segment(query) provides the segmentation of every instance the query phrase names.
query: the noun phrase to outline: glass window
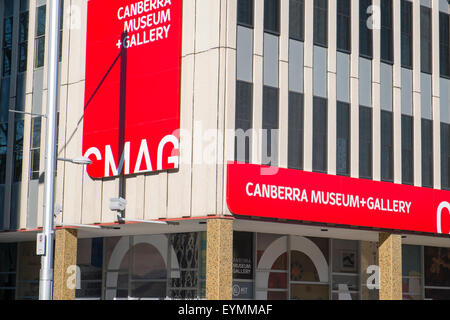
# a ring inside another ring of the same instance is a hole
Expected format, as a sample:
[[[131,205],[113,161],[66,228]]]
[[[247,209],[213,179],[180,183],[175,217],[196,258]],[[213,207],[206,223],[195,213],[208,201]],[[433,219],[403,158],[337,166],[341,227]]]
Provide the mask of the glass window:
[[[406,0],[402,0],[401,3],[401,52],[402,66],[408,68],[412,68],[413,50],[412,43],[413,39],[412,22],[412,2]]]
[[[35,68],[39,68],[44,66],[45,52],[45,39],[46,17],[46,6],[44,5],[37,8],[36,30],[35,41]]]
[[[388,62],[393,62],[393,30],[392,23],[393,19],[392,6],[392,0],[381,0],[381,60]]]
[[[381,113],[381,180],[386,181],[393,182],[393,117],[392,112],[382,110]]]
[[[328,43],[328,0],[314,0],[314,44],[327,47]]]
[[[314,97],[313,104],[313,170],[317,172],[327,172],[327,106],[327,100],[323,98],[318,97]]]
[[[304,105],[303,94],[295,92],[289,92],[289,104],[288,145],[288,168],[292,169],[296,169],[303,170],[303,153],[304,131]]]
[[[77,265],[80,269],[79,281],[80,286],[76,291],[76,299],[100,299],[102,296],[102,279],[103,257],[103,238],[91,238],[89,239],[78,239],[77,246]]]
[[[22,12],[20,15],[19,22],[19,41],[18,64],[18,71],[21,72],[25,72],[27,67],[27,63],[28,41],[28,31],[29,17],[29,13],[27,10],[26,12]]]
[[[0,243],[0,300],[15,300],[16,290],[16,272],[17,250],[17,245],[14,243]]]
[[[372,0],[360,0],[360,8],[359,19],[360,17],[359,26],[359,32],[360,54],[362,57],[372,58],[373,55],[372,50],[373,46],[372,42],[373,36],[372,29],[368,26],[371,18],[370,9],[369,9],[372,5]]]
[[[267,32],[279,34],[280,30],[280,0],[264,0],[264,31]]]
[[[440,19],[439,23],[440,29],[440,72],[441,76],[450,77],[450,30],[449,15],[442,12],[440,12]]]
[[[263,119],[262,127],[265,137],[263,135],[262,148],[262,164],[267,165],[276,166],[278,157],[278,137],[279,115],[279,89],[268,86],[263,86]]]
[[[236,86],[236,102],[235,125],[236,130],[235,141],[235,160],[238,161],[249,163],[251,158],[250,152],[251,150],[251,134],[250,130],[252,127],[252,116],[253,93],[252,94],[253,84],[242,81],[237,81]]]
[[[254,254],[254,248],[253,244],[254,234],[250,232],[234,232],[233,237],[233,299],[253,299],[254,261],[253,252]]]
[[[342,175],[350,175],[350,108],[349,104],[341,102],[337,102],[337,125],[336,158],[336,166],[337,174]]]
[[[2,48],[3,54],[2,73],[3,77],[8,77],[11,73],[11,69],[12,47],[13,25],[13,17],[8,17],[4,19],[3,28],[3,43]]]
[[[428,187],[433,188],[433,124],[432,120],[426,119],[422,119],[421,123],[423,124],[421,129],[422,133],[422,183],[423,187]]]
[[[425,279],[425,299],[440,300],[450,300],[450,248],[428,247],[424,247],[424,257]]]
[[[5,184],[6,171],[7,149],[7,139],[8,127],[8,123],[0,123],[0,184]]]
[[[41,117],[33,117],[31,126],[32,130],[31,140],[30,157],[31,161],[30,172],[30,179],[33,180],[39,179],[40,165],[40,150],[41,128]]]
[[[253,27],[253,0],[238,0],[238,10],[237,14],[238,24],[250,27]]]
[[[372,179],[372,109],[364,106],[360,106],[359,111],[359,172],[360,178]]]
[[[39,296],[39,276],[41,265],[41,257],[36,255],[36,242],[19,242],[17,249],[18,258],[17,277],[17,300],[37,300]]]
[[[14,174],[13,181],[18,182],[22,180],[22,172],[23,150],[24,127],[24,120],[16,116],[14,133],[15,139],[13,148],[14,148],[13,160],[14,162]]]
[[[432,24],[431,9],[427,7],[421,6],[421,71],[427,73],[432,73]]]
[[[346,52],[351,52],[351,5],[350,0],[338,0],[337,3],[337,49]]]
[[[290,0],[289,5],[290,5],[289,12],[289,26],[290,38],[295,40],[304,41],[304,0]]]
[[[422,298],[422,271],[421,246],[406,245],[402,245],[402,278],[403,300],[418,300]]]
[[[413,139],[413,117],[406,115],[402,115],[401,121],[402,121],[402,174],[402,183],[412,185],[414,182],[414,169],[413,171],[414,163],[414,156],[413,152],[414,148]]]

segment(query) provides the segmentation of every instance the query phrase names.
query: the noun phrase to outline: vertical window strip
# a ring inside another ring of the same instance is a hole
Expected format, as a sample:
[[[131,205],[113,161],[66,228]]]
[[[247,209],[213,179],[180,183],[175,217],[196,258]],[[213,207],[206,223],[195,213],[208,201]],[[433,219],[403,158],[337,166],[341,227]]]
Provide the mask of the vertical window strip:
[[[304,41],[304,27],[305,21],[304,4],[304,0],[290,0],[289,5],[289,30],[290,38],[296,40],[300,41]]]
[[[28,6],[24,6],[22,1],[21,3],[20,13],[19,20],[19,41],[18,58],[17,56],[18,62],[18,72],[20,73],[26,71],[27,67],[28,40],[29,16]]]
[[[32,131],[31,139],[30,158],[31,165],[30,166],[30,180],[34,180],[39,179],[40,165],[40,153],[41,131],[41,117],[33,117],[31,125]]]
[[[280,89],[268,86],[263,86],[263,119],[262,128],[265,133],[265,138],[263,134],[262,159],[262,164],[267,165],[276,166],[278,162],[278,140],[279,118],[279,90]]]
[[[384,181],[393,182],[393,115],[391,111],[382,110],[381,113],[381,180]]]
[[[445,123],[441,123],[441,183],[442,189],[450,190],[450,124]]]
[[[381,0],[381,59],[386,62],[393,63],[393,15],[392,0]]]
[[[432,22],[431,9],[427,7],[421,6],[421,19],[420,23],[421,27],[421,72],[432,74]]]
[[[450,16],[444,12],[440,12],[440,20],[439,24],[440,28],[440,71],[441,76],[446,77],[450,77],[450,21],[449,23]]]
[[[11,73],[12,57],[12,51],[13,29],[13,8],[14,4],[13,0],[6,0],[4,3],[5,8],[4,12],[3,27],[3,36],[2,51],[3,55],[2,68],[2,77],[9,77]]]
[[[372,108],[360,106],[359,111],[359,170],[360,178],[372,179]]]
[[[266,32],[278,34],[280,33],[280,0],[264,0],[264,31]]]
[[[408,68],[412,68],[413,60],[413,44],[412,46],[413,41],[412,20],[412,2],[405,0],[401,0],[401,59],[402,67]]]
[[[254,23],[253,21],[254,1],[252,0],[238,0],[237,15],[237,21],[238,25],[241,25],[247,27],[253,28]]]
[[[288,168],[292,169],[303,170],[303,158],[304,136],[304,98],[303,94],[291,91],[289,94],[289,111],[288,115],[289,119],[288,128]]]
[[[360,56],[372,59],[373,55],[373,34],[372,30],[368,27],[368,23],[370,18],[370,14],[368,13],[369,9],[372,5],[372,0],[360,0],[360,11],[359,15],[360,19],[359,24],[359,34],[360,52]]]
[[[337,49],[346,53],[351,53],[351,5],[350,0],[337,0]]]
[[[252,105],[253,103],[253,84],[238,80],[236,84],[236,100],[235,123],[235,161],[250,163],[251,159],[251,135],[253,111]]]
[[[350,175],[350,105],[347,103],[337,101],[337,116],[336,155],[336,171],[338,175]]]
[[[431,120],[422,118],[421,122],[422,126],[421,130],[422,134],[421,140],[422,144],[422,186],[432,188],[433,186],[433,121]]]
[[[313,100],[313,171],[327,173],[327,132],[328,132],[327,127],[328,122],[327,119],[327,99],[322,98],[318,97],[314,97]]]
[[[37,8],[36,15],[36,22],[35,45],[35,68],[39,68],[44,66],[45,52],[45,40],[46,18],[46,4]]]
[[[314,44],[317,45],[327,47],[328,45],[328,0],[314,0]]]
[[[402,144],[402,184],[414,185],[414,144],[413,140],[414,134],[413,121],[413,117],[408,115],[402,115],[401,119],[402,133],[402,138],[401,136]]]

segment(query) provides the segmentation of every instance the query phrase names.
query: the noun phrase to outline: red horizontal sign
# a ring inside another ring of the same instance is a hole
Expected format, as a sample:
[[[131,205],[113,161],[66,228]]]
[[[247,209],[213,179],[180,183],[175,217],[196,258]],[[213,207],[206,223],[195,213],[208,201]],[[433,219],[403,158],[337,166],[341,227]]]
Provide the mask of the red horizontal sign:
[[[98,178],[172,169],[178,167],[181,63],[182,0],[89,0],[88,5],[86,59],[85,104],[83,123],[83,154],[94,162],[86,168],[88,173],[92,178]]]
[[[228,166],[227,187],[227,203],[230,210],[234,215],[252,216],[303,221],[357,226],[432,233],[443,233],[448,234],[450,230],[450,192],[447,191],[360,179],[288,169],[273,168],[257,165],[229,162]]]

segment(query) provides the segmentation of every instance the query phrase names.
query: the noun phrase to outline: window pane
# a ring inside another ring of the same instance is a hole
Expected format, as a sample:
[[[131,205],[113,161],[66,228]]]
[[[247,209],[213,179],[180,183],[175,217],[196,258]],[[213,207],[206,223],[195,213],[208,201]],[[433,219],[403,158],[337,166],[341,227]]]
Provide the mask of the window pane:
[[[263,139],[262,154],[262,164],[275,166],[277,164],[278,138],[278,116],[279,112],[278,101],[278,88],[268,87],[270,86],[264,86],[263,91],[263,126],[262,128],[267,135],[261,139]]]
[[[368,28],[368,23],[371,16],[368,12],[369,8],[372,4],[372,0],[360,0],[360,26],[359,30],[360,36],[360,55],[371,58],[372,56],[372,30]]]
[[[35,42],[36,49],[35,68],[38,68],[44,66],[45,52],[45,37],[41,37],[36,39],[36,44]]]
[[[431,73],[432,71],[432,36],[431,13],[431,9],[423,6],[421,8],[421,68],[422,72]]]
[[[393,62],[393,48],[392,39],[393,35],[392,24],[392,0],[382,0],[381,3],[381,59],[388,62]]]
[[[440,12],[440,19],[439,23],[440,27],[440,68],[440,72],[442,76],[450,77],[450,30],[449,15],[442,12]]]
[[[401,5],[401,45],[402,67],[412,68],[412,3],[406,0],[402,0]]]
[[[303,143],[304,135],[303,131],[304,125],[304,104],[303,95],[299,93],[293,92],[289,92],[289,112],[288,145],[288,167],[292,169],[296,169],[303,170]]]
[[[238,18],[238,24],[243,24],[247,26],[253,26],[253,0],[238,0],[238,14],[237,12]]]
[[[313,171],[323,172],[327,172],[327,100],[323,98],[314,97],[313,108]]]
[[[402,176],[402,184],[408,184],[412,185],[414,182],[413,157],[413,117],[406,115],[402,115]]]
[[[328,0],[314,0],[314,44],[323,46],[327,46],[328,36]]]
[[[266,32],[270,32],[279,33],[279,26],[280,4],[279,0],[264,0],[264,29]]]
[[[449,190],[450,188],[450,125],[446,123],[441,123],[441,180],[442,188]]]
[[[372,179],[372,109],[367,107],[360,106],[359,113],[359,174],[361,178],[365,178]]]
[[[351,37],[351,19],[350,15],[351,13],[350,4],[350,0],[338,0],[337,5],[337,49],[342,50],[346,52],[351,52],[351,43],[350,45]]]
[[[36,35],[37,37],[45,35],[46,19],[46,7],[45,5],[40,7],[37,10]]]
[[[424,187],[428,187],[433,188],[433,143],[432,120],[422,119],[422,129],[421,127],[422,133],[422,183]]]
[[[392,112],[382,110],[381,113],[381,180],[393,182],[393,123]]]
[[[304,0],[290,0],[289,17],[289,24],[290,38],[301,41],[305,40],[304,39]]]
[[[337,129],[336,160],[337,161],[336,166],[337,174],[346,175],[350,175],[350,107],[348,103],[337,102]]]
[[[250,156],[251,134],[248,130],[252,128],[252,103],[253,99],[252,92],[253,87],[251,83],[241,81],[237,81],[236,86],[236,101],[235,126],[236,130],[235,143],[235,161],[250,162]]]

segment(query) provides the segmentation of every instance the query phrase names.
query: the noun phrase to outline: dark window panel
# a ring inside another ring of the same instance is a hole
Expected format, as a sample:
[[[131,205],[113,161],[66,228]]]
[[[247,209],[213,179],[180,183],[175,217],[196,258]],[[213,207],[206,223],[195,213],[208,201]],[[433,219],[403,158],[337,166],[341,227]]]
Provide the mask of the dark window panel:
[[[359,111],[359,172],[360,178],[372,179],[372,109],[368,107],[360,106]]]
[[[401,3],[401,52],[402,66],[408,68],[412,68],[413,60],[412,62],[413,57],[412,40],[413,42],[412,19],[412,3],[406,0],[402,0]]]
[[[304,101],[303,94],[295,92],[289,92],[289,106],[288,135],[288,168],[302,170],[303,168],[303,157],[304,135]]]
[[[243,130],[239,134],[245,134],[239,138],[237,133],[235,139],[235,160],[248,163],[250,162],[251,146],[251,137],[246,135],[247,131],[252,128],[252,121],[253,113],[252,115],[253,92],[253,84],[241,81],[237,81],[236,86],[236,101],[235,122],[235,126],[236,130]]]
[[[402,183],[405,184],[413,185],[414,181],[414,146],[413,141],[414,137],[413,132],[413,116],[403,115],[402,116],[401,120],[402,124],[402,138],[401,136],[402,142]]]
[[[393,27],[392,23],[393,19],[392,6],[392,0],[381,0],[381,58],[383,61],[393,63]]]
[[[392,112],[382,110],[381,113],[381,180],[386,181],[393,182],[393,117]]]
[[[346,52],[351,53],[351,5],[350,0],[337,0],[337,49]]]
[[[327,100],[323,98],[318,97],[314,97],[313,102],[313,170],[317,172],[327,172]]]
[[[314,44],[327,47],[328,43],[328,0],[314,0]]]
[[[237,20],[238,24],[241,24],[247,26],[253,27],[253,0],[238,0],[238,5]]]
[[[360,19],[359,24],[359,33],[360,51],[360,55],[368,58],[372,58],[373,54],[373,35],[372,31],[368,26],[368,21],[371,16],[368,12],[369,7],[373,4],[371,0],[360,0],[360,11],[359,15]]]
[[[295,40],[304,41],[304,4],[304,0],[290,0],[289,17],[289,28],[290,38]]]
[[[420,20],[421,26],[421,71],[427,73],[432,73],[432,24],[431,9],[427,7],[422,6],[421,9],[421,22]]]
[[[433,128],[433,124],[432,120],[426,119],[422,119],[421,123],[422,125],[421,131],[422,133],[422,141],[421,139],[422,145],[422,186],[432,188],[433,186]]]
[[[440,19],[439,23],[440,29],[440,72],[441,76],[450,77],[450,30],[449,15],[442,12],[440,12]]]
[[[264,0],[264,31],[267,32],[279,34],[280,30],[280,0]]]
[[[279,89],[268,86],[263,86],[263,123],[262,129],[267,133],[266,137],[263,137],[262,164],[276,166],[277,164],[277,151],[278,135],[277,137],[279,122]],[[272,142],[277,143],[272,146]]]
[[[5,184],[6,170],[6,163],[7,149],[7,145],[8,135],[7,137],[8,129],[8,124],[6,123],[0,123],[0,184]]]
[[[342,175],[350,175],[350,108],[349,104],[341,102],[337,102],[337,130],[336,153],[336,166],[337,174]]]
[[[22,172],[23,150],[24,127],[24,120],[22,119],[17,119],[15,122],[15,130],[14,153],[14,182],[18,182],[21,181],[22,177]]]

